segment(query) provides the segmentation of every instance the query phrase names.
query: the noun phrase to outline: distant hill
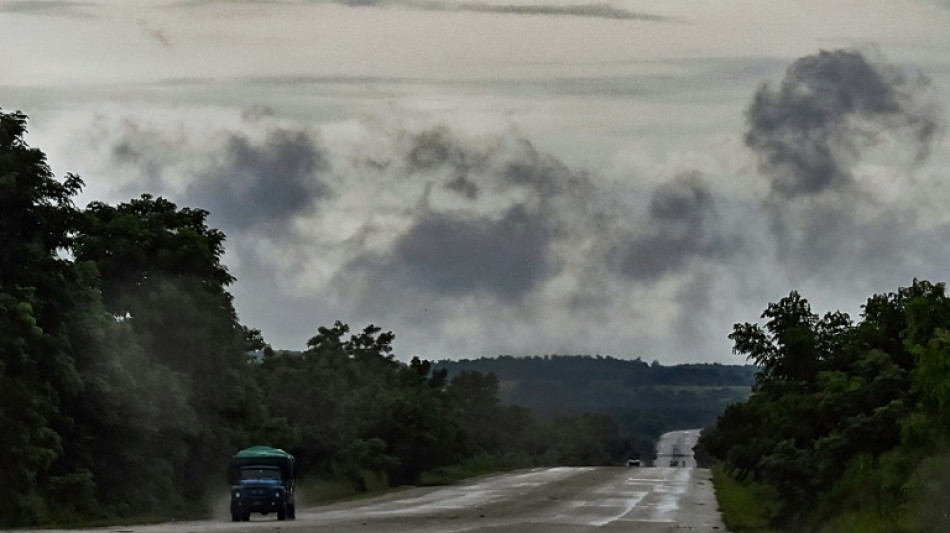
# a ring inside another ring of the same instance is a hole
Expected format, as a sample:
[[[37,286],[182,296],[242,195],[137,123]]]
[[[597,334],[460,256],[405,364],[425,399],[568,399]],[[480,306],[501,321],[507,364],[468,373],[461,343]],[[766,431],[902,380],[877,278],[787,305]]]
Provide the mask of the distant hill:
[[[621,435],[633,441],[651,441],[667,430],[706,427],[713,424],[728,404],[744,400],[749,396],[757,367],[749,365],[691,364],[667,366],[656,363],[648,364],[639,359],[627,360],[606,356],[577,356],[561,355],[518,357],[504,355],[488,358],[438,361],[434,367],[447,370],[450,378],[468,370],[486,374],[493,373],[499,380],[499,397],[503,402],[528,408],[538,416],[551,417],[563,414],[597,413],[608,415],[618,426]]]

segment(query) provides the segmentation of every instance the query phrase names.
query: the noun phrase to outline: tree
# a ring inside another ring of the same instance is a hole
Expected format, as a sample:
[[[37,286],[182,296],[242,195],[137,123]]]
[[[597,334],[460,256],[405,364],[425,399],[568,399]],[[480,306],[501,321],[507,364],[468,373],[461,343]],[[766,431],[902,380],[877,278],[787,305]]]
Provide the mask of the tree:
[[[729,338],[735,342],[734,353],[743,354],[760,368],[756,383],[760,387],[767,387],[778,383],[797,388],[807,388],[815,379],[821,359],[817,327],[819,317],[811,312],[810,303],[793,290],[788,296],[775,303],[770,303],[760,318],[767,319],[764,329],[756,324],[737,324]]]
[[[77,214],[72,198],[81,190],[82,182],[76,175],[68,175],[62,182],[55,180],[42,151],[26,145],[27,117],[19,112],[5,113],[0,110],[0,214],[0,342],[0,452],[6,465],[0,472],[0,524],[19,524],[34,521],[42,510],[35,504],[46,483],[50,467],[62,451],[62,439],[57,429],[69,424],[60,411],[63,393],[75,393],[83,386],[71,359],[67,325],[75,309],[77,292],[70,262],[59,254],[69,247],[74,233]]]
[[[860,322],[854,325],[845,313],[829,313],[819,320],[797,293],[768,308],[762,317],[769,319],[764,329],[752,324],[735,325],[736,352],[745,353],[761,367],[753,394],[746,402],[729,407],[714,427],[702,436],[702,445],[740,479],[764,485],[777,497],[773,519],[780,523],[802,523],[810,514],[811,520],[825,520],[872,502],[895,529],[901,504],[933,478],[920,470],[926,456],[943,454],[950,446],[950,429],[945,410],[950,404],[950,371],[947,329],[950,325],[950,302],[943,285],[917,280],[893,293],[873,295],[866,301]]]
[[[511,438],[508,430],[503,423],[506,411],[500,406],[497,394],[499,385],[497,377],[491,373],[487,374],[471,371],[463,371],[458,375],[452,378],[447,389],[447,397],[453,416],[467,437],[466,452],[470,454],[500,454],[511,447]]]
[[[80,234],[75,238],[74,253],[77,261],[93,263],[100,274],[103,303],[108,312],[127,324],[134,343],[142,348],[147,359],[175,374],[195,417],[181,419],[173,429],[187,446],[186,459],[173,469],[179,493],[189,500],[202,497],[209,479],[217,477],[222,469],[221,453],[248,443],[249,435],[264,424],[265,418],[259,391],[248,364],[248,352],[260,345],[261,339],[239,323],[228,286],[234,279],[222,262],[225,234],[206,225],[207,211],[180,207],[167,200],[145,195],[114,207],[97,201],[84,210]]]

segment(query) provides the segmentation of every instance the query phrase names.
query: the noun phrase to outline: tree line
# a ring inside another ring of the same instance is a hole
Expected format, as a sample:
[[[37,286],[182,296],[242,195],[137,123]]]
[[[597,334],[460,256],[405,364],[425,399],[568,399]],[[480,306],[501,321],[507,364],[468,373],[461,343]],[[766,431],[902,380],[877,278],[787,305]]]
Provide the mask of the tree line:
[[[272,351],[258,331],[239,323],[228,287],[235,280],[222,262],[225,234],[207,225],[207,212],[146,194],[115,206],[96,201],[81,209],[73,202],[84,186],[81,177],[70,174],[59,180],[53,174],[42,151],[25,143],[27,116],[0,110],[0,431],[0,526],[17,526],[168,512],[190,513],[224,491],[224,471],[231,454],[248,445],[267,444],[284,448],[297,456],[301,474],[343,480],[360,491],[371,476],[395,485],[418,482],[425,471],[484,460],[496,467],[607,464],[630,448],[609,416],[581,413],[538,420],[525,408],[504,404],[498,399],[499,382],[495,375],[466,370],[451,376],[423,359],[402,363],[392,353],[393,334],[373,325],[353,333],[343,322],[319,328],[301,352]]]
[[[436,362],[437,367],[449,369],[450,374],[463,370],[496,373],[502,380],[515,382],[532,381],[558,381],[580,386],[593,381],[604,381],[615,382],[627,387],[681,386],[686,387],[743,387],[751,385],[756,372],[755,365],[728,365],[716,363],[695,363],[671,365],[663,365],[655,360],[648,364],[639,357],[632,359],[622,359],[608,355],[564,355],[552,354],[521,357],[505,355],[472,359],[444,360]]]
[[[754,365],[686,364],[665,366],[656,361],[649,364],[639,359],[620,359],[612,356],[590,355],[554,355],[516,357],[508,355],[486,358],[437,361],[434,366],[448,371],[450,376],[469,371],[496,375],[500,383],[499,396],[503,402],[527,407],[537,416],[544,418],[593,412],[608,416],[617,426],[619,435],[631,444],[615,461],[622,462],[627,458],[653,459],[656,441],[661,434],[676,429],[704,427],[715,422],[726,406],[744,400],[748,397],[756,370]]]
[[[728,407],[714,426],[703,433],[699,446],[725,466],[727,472],[753,489],[772,524],[793,531],[849,531],[854,524],[863,524],[861,531],[918,532],[948,531],[947,496],[950,492],[950,416],[950,301],[944,284],[915,279],[910,286],[869,297],[858,321],[839,311],[817,316],[806,299],[796,292],[767,306],[760,323],[736,324],[732,333],[736,353],[745,355],[760,368],[749,400]]]

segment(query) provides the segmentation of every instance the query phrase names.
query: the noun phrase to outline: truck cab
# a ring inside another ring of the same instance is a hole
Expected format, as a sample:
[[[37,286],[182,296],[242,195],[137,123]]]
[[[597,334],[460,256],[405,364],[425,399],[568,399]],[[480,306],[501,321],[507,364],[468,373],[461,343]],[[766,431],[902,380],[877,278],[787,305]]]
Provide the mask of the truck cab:
[[[231,486],[231,517],[233,521],[249,521],[251,513],[260,513],[264,515],[275,512],[278,520],[295,519],[295,507],[293,490],[294,482],[294,464],[293,457],[282,450],[263,446],[256,446],[238,452],[232,459],[228,472],[228,479]]]

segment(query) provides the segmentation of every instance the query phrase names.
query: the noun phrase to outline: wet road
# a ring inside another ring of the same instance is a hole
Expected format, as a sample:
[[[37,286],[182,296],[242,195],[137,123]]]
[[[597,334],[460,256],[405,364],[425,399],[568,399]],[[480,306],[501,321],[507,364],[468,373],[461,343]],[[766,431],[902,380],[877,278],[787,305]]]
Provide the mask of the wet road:
[[[725,532],[719,517],[708,471],[689,466],[675,467],[662,466],[535,469],[475,479],[449,487],[407,489],[374,498],[325,506],[298,509],[297,521],[278,522],[274,516],[254,515],[251,522],[235,523],[224,520],[106,528],[95,530],[128,533],[266,532],[277,531],[363,533],[418,532],[517,532],[530,533],[589,532],[662,533],[678,531],[705,532]],[[688,432],[664,437],[658,446],[660,453],[666,448],[672,456],[672,445],[684,446],[692,438]]]
[[[685,467],[695,467],[696,465],[692,450],[698,441],[700,430],[683,430],[666,433],[662,435],[657,445],[657,458],[654,466]]]

